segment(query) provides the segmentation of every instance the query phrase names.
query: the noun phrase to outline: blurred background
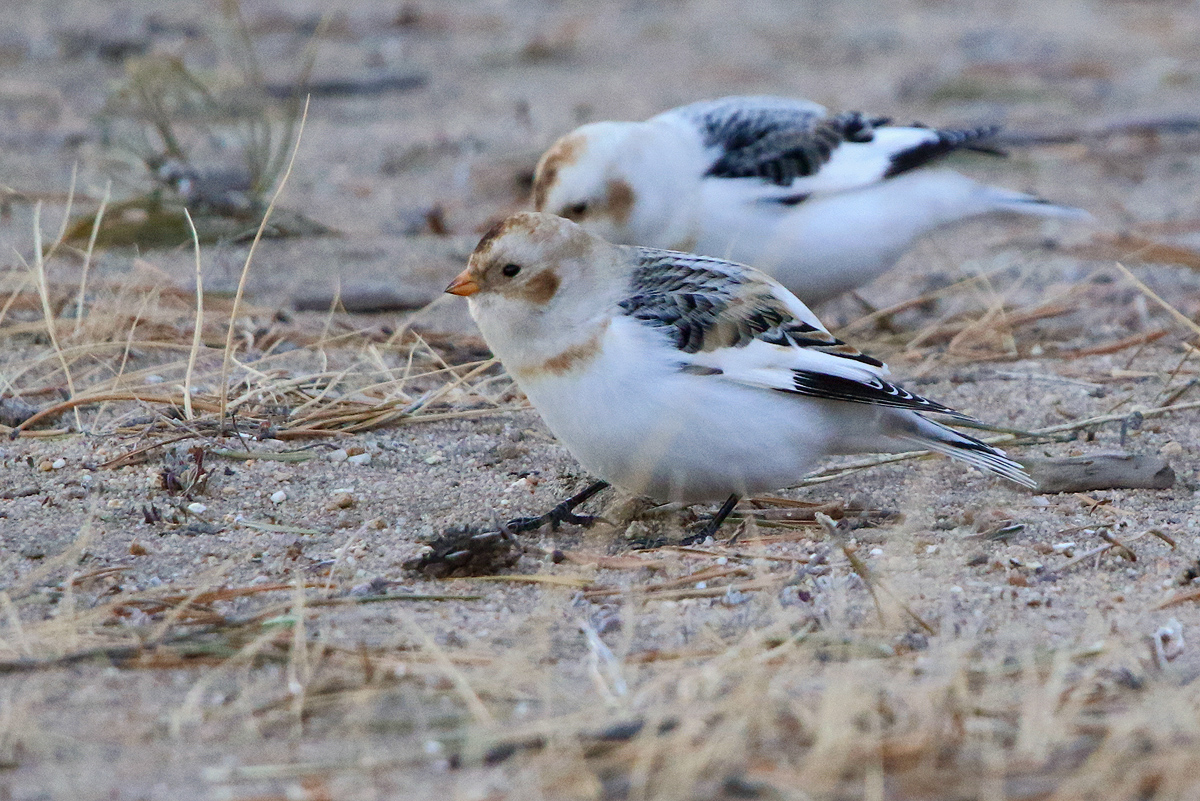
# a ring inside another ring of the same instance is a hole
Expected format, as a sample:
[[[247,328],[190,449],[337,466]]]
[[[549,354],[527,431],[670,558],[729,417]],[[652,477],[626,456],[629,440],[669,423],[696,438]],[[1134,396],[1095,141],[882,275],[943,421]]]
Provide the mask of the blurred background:
[[[294,172],[282,200],[294,235],[330,230],[345,236],[267,246],[250,282],[258,297],[283,306],[305,298],[319,308],[334,277],[402,306],[429,299],[492,219],[525,205],[532,168],[543,148],[580,123],[601,119],[641,119],[675,105],[726,94],[769,93],[809,98],[837,110],[855,109],[938,126],[1003,122],[1012,140],[1009,159],[976,158],[962,168],[974,176],[1090,209],[1110,233],[1169,223],[1177,236],[1197,217],[1200,13],[1194,3],[1145,0],[750,2],[733,5],[713,0],[550,2],[29,2],[7,2],[10,23],[0,38],[0,180],[6,189],[0,239],[6,250],[28,250],[32,201],[61,199],[78,169],[75,213],[93,211],[110,183],[113,202],[157,192],[169,202],[185,173],[195,180],[183,187],[218,217],[230,209],[259,209],[281,173],[305,93],[313,96]],[[239,268],[242,258],[227,229],[216,224],[209,256],[214,289]],[[971,247],[1046,234],[1028,220],[1010,231],[991,222],[966,229]],[[186,230],[167,221],[165,239],[132,237],[138,248],[168,246],[161,263],[171,273],[170,248],[186,241]],[[44,226],[56,226],[62,203],[46,203]]]

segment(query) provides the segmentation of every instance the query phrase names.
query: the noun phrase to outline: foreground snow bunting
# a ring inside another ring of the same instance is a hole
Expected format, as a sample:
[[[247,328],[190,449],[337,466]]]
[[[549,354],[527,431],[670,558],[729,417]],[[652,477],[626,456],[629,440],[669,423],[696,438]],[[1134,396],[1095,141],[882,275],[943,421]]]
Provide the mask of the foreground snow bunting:
[[[1035,486],[1022,467],[994,448],[923,416],[929,414],[966,421],[971,418],[884,381],[886,366],[832,336],[797,298],[762,272],[736,263],[683,253],[609,244],[568,220],[546,214],[519,213],[496,225],[478,244],[466,268],[445,291],[469,298],[471,313],[488,344],[558,438],[589,472],[634,494],[690,503],[728,498],[726,511],[743,495],[793,485],[821,459],[832,454],[932,449],[1025,486]],[[558,519],[571,520],[570,500]]]
[[[559,140],[543,155],[536,170],[533,196],[536,209],[572,219],[609,241],[695,252],[751,264],[769,273],[806,302],[815,303],[864,284],[891,267],[917,237],[941,225],[996,211],[1087,219],[1087,212],[1052,204],[1031,195],[984,185],[948,169],[917,169],[958,149],[987,150],[985,142],[999,130],[993,127],[956,130],[891,125],[888,120],[851,112],[830,116],[823,107],[806,101],[772,97],[730,97],[669,110],[644,122],[600,122],[586,125]]]

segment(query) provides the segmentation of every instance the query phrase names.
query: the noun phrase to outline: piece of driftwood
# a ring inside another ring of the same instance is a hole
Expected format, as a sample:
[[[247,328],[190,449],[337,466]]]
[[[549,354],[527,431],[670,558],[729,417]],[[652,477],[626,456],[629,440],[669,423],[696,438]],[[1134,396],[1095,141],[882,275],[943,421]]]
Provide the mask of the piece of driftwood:
[[[1109,453],[1074,457],[1056,458],[1027,457],[1019,461],[1036,482],[1040,493],[1080,492],[1105,489],[1130,488],[1165,489],[1174,485],[1175,474],[1168,462],[1160,456],[1122,453]]]
[[[1170,134],[1181,135],[1200,131],[1200,117],[1182,114],[1140,118],[1131,118],[1111,121],[1083,129],[1049,132],[1001,132],[994,140],[998,146],[1012,145],[1019,146],[1065,144],[1091,140],[1100,140],[1117,136]]]
[[[362,286],[344,286],[337,296],[333,289],[322,291],[312,291],[296,295],[292,300],[297,311],[327,311],[336,303],[347,312],[356,313],[365,313],[412,310],[422,308],[437,297],[436,293],[404,287]]]
[[[378,71],[364,75],[352,77],[334,77],[295,83],[269,83],[263,85],[263,91],[270,97],[277,99],[302,98],[306,95],[322,97],[376,96],[388,93],[412,91],[427,86],[429,75],[423,72],[394,72]]]

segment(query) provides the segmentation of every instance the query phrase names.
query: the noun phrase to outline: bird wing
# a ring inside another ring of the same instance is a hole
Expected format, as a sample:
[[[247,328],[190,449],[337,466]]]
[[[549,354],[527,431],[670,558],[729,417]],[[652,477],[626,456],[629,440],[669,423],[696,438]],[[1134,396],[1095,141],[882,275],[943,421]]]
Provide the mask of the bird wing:
[[[885,381],[886,365],[831,335],[794,294],[753,268],[714,258],[646,248],[631,248],[635,262],[626,298],[618,304],[625,315],[665,333],[676,350],[682,371],[811,397],[893,407],[940,414],[968,421],[972,418]]]
[[[980,143],[998,133],[997,126],[941,130],[918,126],[893,126],[889,119],[851,111],[831,116],[820,106],[808,102],[772,97],[732,97],[683,107],[671,112],[685,118],[699,130],[704,144],[713,156],[704,176],[721,179],[759,178],[765,187],[787,189],[769,193],[765,199],[792,205],[814,193],[840,191],[866,186],[910,170],[958,149],[988,149]]]

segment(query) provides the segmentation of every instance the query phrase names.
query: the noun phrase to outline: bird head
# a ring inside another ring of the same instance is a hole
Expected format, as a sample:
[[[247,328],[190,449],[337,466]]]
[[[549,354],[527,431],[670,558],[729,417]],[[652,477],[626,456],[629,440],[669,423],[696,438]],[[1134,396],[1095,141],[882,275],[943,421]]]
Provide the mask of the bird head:
[[[485,234],[470,257],[468,265],[444,291],[469,298],[472,314],[491,347],[507,363],[520,360],[523,351],[550,348],[557,342],[569,342],[612,309],[625,285],[621,277],[628,267],[620,249],[601,240],[569,220],[543,213],[521,212],[501,221]]]
[[[532,199],[536,210],[560,216],[582,225],[592,232],[612,242],[631,243],[631,222],[637,203],[636,177],[629,168],[630,140],[635,137],[639,124],[626,122],[599,122],[583,126],[556,141],[540,159],[535,171]]]

